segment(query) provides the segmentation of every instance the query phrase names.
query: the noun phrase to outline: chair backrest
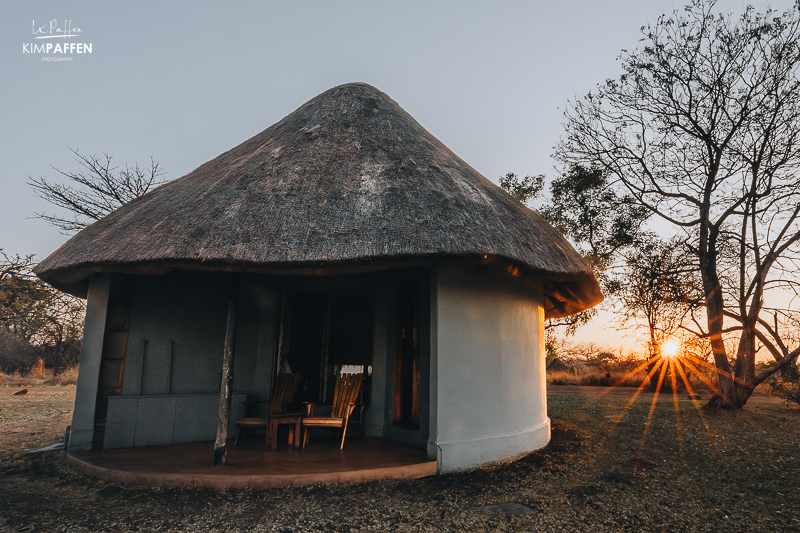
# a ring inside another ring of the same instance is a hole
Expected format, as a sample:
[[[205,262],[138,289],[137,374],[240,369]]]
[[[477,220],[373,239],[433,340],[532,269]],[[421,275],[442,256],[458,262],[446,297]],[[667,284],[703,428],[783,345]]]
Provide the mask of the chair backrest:
[[[331,416],[335,418],[343,418],[346,412],[346,408],[348,404],[356,402],[361,389],[364,377],[364,373],[350,374],[344,374],[340,373],[337,377],[335,388],[334,398]]]
[[[269,414],[274,414],[283,411],[285,405],[293,400],[301,378],[301,374],[280,373],[275,376],[270,402]]]

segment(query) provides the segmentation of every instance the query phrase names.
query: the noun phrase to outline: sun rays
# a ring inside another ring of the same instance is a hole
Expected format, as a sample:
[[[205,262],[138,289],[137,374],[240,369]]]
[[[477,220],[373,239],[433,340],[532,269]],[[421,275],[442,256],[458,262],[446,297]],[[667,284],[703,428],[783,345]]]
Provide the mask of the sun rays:
[[[674,339],[668,339],[655,350],[657,354],[642,362],[609,387],[605,394],[637,375],[644,376],[625,407],[625,411],[630,410],[644,389],[650,389],[653,394],[639,444],[642,450],[645,446],[648,434],[652,425],[659,399],[662,393],[671,394],[673,407],[676,418],[675,427],[677,431],[676,438],[683,440],[681,418],[680,397],[684,390],[710,436],[712,442],[716,444],[716,439],[707,422],[698,398],[698,393],[693,386],[690,377],[694,377],[716,394],[725,399],[715,382],[708,374],[719,373],[715,366],[696,356]],[[619,423],[622,417],[613,422]]]

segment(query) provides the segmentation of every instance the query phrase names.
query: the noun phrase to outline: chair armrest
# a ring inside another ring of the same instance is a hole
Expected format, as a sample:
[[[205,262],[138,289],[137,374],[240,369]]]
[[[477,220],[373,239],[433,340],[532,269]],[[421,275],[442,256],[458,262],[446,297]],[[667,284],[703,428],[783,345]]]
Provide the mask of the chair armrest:
[[[347,409],[346,413],[347,417],[348,417],[352,414],[356,407],[362,406],[361,407],[361,411],[363,414],[363,410],[364,406],[363,405],[359,403],[352,402],[347,405]]]
[[[358,407],[360,407],[359,414],[359,425],[363,426],[363,412],[365,405],[360,403],[356,403],[350,402],[347,406],[345,413],[344,422],[344,426],[347,427],[349,419],[352,415],[354,410]]]

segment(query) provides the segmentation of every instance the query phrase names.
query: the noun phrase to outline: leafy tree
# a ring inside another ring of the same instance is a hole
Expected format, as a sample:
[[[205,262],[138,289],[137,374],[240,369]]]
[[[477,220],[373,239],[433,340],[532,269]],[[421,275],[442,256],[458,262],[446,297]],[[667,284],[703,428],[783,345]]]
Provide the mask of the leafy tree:
[[[517,177],[514,173],[507,173],[506,175],[499,178],[499,184],[503,189],[520,202],[527,205],[533,200],[538,197],[544,186],[545,175],[529,176],[522,178]]]
[[[709,339],[718,376],[718,392],[709,405],[741,408],[759,383],[798,356],[800,347],[783,349],[782,333],[769,321],[767,300],[777,288],[797,290],[796,260],[800,259],[800,82],[798,78],[800,23],[797,6],[781,15],[769,10],[762,15],[749,6],[739,18],[714,13],[714,1],[694,0],[684,11],[660,17],[654,25],[642,27],[641,47],[620,54],[623,75],[598,86],[597,91],[570,104],[565,114],[566,137],[557,145],[556,158],[567,166],[581,164],[601,168],[609,177],[609,186],[673,228],[688,245],[701,285],[705,316],[702,327],[694,327],[696,334]],[[773,356],[776,362],[756,375],[755,356],[761,346]]]
[[[31,329],[27,323],[31,317],[30,304],[40,301],[44,296],[29,275],[33,262],[32,256],[21,257],[17,255],[10,257],[0,249],[0,371],[10,374],[14,372],[27,373],[40,356],[39,352],[29,341]]]
[[[546,320],[545,329],[545,338],[546,360],[548,365],[558,358],[557,349],[557,330],[564,330],[567,335],[573,335],[578,327],[587,323],[596,315],[596,310],[590,309],[567,317]],[[522,178],[510,172],[499,178],[499,185],[514,198],[520,202],[531,207],[531,203],[538,198],[544,187],[545,176],[541,174],[536,176],[526,176]],[[547,220],[552,223],[551,217],[541,211],[536,211]]]
[[[537,211],[572,242],[593,270],[604,289],[608,293],[609,268],[622,251],[636,246],[645,236],[641,226],[650,214],[627,196],[619,196],[614,190],[609,188],[607,175],[601,168],[572,165],[567,172],[553,180],[548,188],[550,194],[542,208]],[[513,172],[499,179],[500,186],[524,204],[538,198],[544,187],[544,175],[519,179]],[[546,347],[553,353],[556,331],[561,330],[570,336],[581,326],[589,322],[598,312],[593,308],[571,316],[548,321],[546,331]]]
[[[550,200],[540,213],[576,246],[578,251],[591,267],[606,294],[613,292],[613,288],[609,285],[612,268],[622,252],[634,248],[647,236],[641,228],[649,214],[629,198],[608,187],[608,176],[602,169],[575,164],[570,166],[568,170],[550,183]],[[590,321],[598,312],[593,308],[559,320],[559,324],[565,325],[568,332],[573,332],[580,326]]]
[[[619,195],[616,190],[608,187],[608,175],[603,169],[575,164],[569,167],[568,171],[551,182],[550,187],[551,198],[548,205],[541,212],[544,217],[577,246],[578,250],[602,282],[604,274],[612,264],[618,252],[637,245],[645,236],[641,227],[650,214],[627,195]]]
[[[77,150],[70,149],[84,171],[76,172],[63,171],[55,167],[53,169],[67,179],[72,184],[64,184],[48,181],[46,177],[29,178],[28,182],[37,196],[56,206],[72,213],[71,218],[37,212],[36,216],[57,227],[64,233],[69,234],[79,231],[91,223],[101,218],[122,205],[144,194],[165,181],[161,179],[164,173],[159,164],[152,159],[149,168],[140,168],[137,163],[132,167],[127,165],[122,169],[112,166],[112,156],[104,154],[102,158],[96,155],[83,155]]]
[[[52,367],[56,375],[79,362],[85,312],[85,305],[84,301],[50,287],[40,281],[39,283],[47,292],[47,297],[34,305],[34,320],[32,320],[34,331],[31,341],[42,350],[46,365]]]

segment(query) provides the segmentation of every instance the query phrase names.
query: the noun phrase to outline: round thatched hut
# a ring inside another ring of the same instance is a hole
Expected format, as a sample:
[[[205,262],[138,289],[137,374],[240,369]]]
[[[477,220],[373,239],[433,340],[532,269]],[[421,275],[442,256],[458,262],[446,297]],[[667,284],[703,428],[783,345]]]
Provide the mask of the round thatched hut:
[[[244,415],[244,400],[267,400],[276,374],[287,371],[303,375],[295,400],[330,401],[336,374],[344,367],[364,370],[365,433],[426,449],[444,472],[511,457],[543,446],[549,441],[543,353],[543,319],[564,316],[597,304],[603,297],[588,265],[553,228],[457,157],[387,96],[366,84],[347,84],[321,94],[269,128],[190,173],[127,204],[79,233],[37,266],[36,273],[49,284],[88,300],[78,388],[69,449],[113,448],[214,438],[228,304],[234,295],[238,311],[233,362],[233,420]]]

